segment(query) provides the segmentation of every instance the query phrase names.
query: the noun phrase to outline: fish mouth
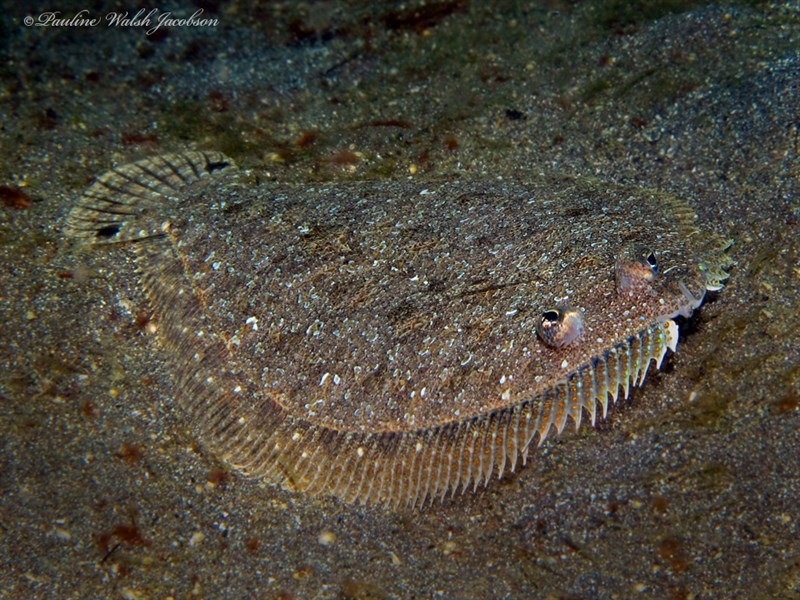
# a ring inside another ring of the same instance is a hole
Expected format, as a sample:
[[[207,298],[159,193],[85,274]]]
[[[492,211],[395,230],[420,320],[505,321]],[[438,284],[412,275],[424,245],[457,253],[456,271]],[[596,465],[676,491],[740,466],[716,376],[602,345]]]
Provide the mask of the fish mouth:
[[[735,263],[726,252],[734,242],[730,240],[723,240],[715,237],[709,251],[704,260],[699,263],[698,268],[703,275],[702,288],[694,293],[682,279],[676,283],[683,297],[678,305],[678,309],[672,313],[662,315],[661,320],[672,319],[679,316],[687,318],[703,303],[707,292],[715,292],[721,290],[729,276],[728,269]]]
[[[678,285],[683,297],[678,310],[672,314],[664,315],[664,318],[672,319],[679,316],[687,318],[702,304],[707,290],[707,287],[701,291],[699,295],[694,294],[683,281],[679,281]]]

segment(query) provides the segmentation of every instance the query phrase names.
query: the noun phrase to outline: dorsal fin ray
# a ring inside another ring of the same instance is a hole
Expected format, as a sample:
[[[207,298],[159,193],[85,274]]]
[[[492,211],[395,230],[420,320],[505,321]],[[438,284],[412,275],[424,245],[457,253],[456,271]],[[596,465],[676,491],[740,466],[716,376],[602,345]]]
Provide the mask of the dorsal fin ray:
[[[69,214],[66,224],[66,235],[89,244],[117,243],[144,239],[159,235],[160,221],[147,218],[170,204],[178,205],[185,195],[184,191],[186,187],[208,176],[228,171],[236,167],[233,161],[220,152],[190,151],[186,152],[149,157],[132,163],[113,168],[97,178],[93,184],[85,191]]]

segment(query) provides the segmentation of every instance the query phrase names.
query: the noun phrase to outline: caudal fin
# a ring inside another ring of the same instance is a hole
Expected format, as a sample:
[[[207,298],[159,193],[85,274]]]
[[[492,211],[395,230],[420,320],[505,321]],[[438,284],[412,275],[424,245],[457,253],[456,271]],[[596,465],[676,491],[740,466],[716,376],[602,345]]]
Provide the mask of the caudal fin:
[[[229,171],[235,168],[233,161],[222,153],[216,152],[191,151],[187,152],[155,156],[114,168],[100,176],[82,195],[67,217],[65,234],[88,244],[125,242],[160,235],[160,222],[147,217],[164,208],[166,204],[177,204],[181,201],[185,187],[207,176]]]

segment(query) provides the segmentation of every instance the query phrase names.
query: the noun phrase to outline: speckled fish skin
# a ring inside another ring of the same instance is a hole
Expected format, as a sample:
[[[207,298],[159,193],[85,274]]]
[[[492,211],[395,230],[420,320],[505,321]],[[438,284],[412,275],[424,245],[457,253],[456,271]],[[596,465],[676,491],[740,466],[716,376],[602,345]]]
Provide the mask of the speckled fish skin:
[[[668,347],[674,350],[678,336],[672,317],[691,314],[709,289],[721,289],[728,263],[722,240],[697,228],[693,211],[680,200],[661,194],[566,177],[542,177],[531,183],[460,181],[248,186],[233,175],[232,161],[218,153],[193,152],[147,159],[106,173],[84,195],[68,219],[68,234],[86,243],[123,242],[136,253],[141,282],[158,317],[158,335],[175,375],[176,395],[200,439],[240,470],[291,489],[334,494],[348,501],[414,505],[488,482],[525,461],[532,441],[541,444],[552,428],[561,432],[570,416],[578,427],[584,410],[594,423],[599,403],[604,416],[609,400],[642,381],[651,360],[659,365]],[[541,313],[565,302],[581,311],[584,329],[579,339],[561,348],[548,347],[535,334]],[[658,259],[659,276],[641,285],[617,290],[614,265],[632,246],[649,248]]]

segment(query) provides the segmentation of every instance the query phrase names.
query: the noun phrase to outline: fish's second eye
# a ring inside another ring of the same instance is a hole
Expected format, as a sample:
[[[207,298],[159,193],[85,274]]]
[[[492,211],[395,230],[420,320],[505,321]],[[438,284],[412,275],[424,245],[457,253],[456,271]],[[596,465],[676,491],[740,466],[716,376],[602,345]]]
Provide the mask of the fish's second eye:
[[[537,334],[546,345],[556,348],[562,348],[576,341],[583,333],[583,315],[581,310],[565,305],[560,305],[551,309],[545,310],[538,319],[536,327]]]

